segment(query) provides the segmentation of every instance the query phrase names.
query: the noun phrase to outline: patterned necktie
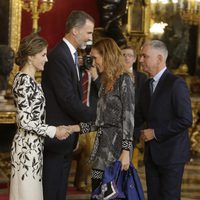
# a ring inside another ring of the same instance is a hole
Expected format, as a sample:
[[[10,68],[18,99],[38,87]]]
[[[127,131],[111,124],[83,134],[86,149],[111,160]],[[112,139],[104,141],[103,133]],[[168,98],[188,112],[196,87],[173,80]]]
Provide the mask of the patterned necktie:
[[[84,75],[82,77],[82,84],[83,94],[82,103],[86,105],[87,105],[88,101],[88,91],[89,77],[87,72],[84,72]]]
[[[149,85],[150,95],[151,97],[154,91],[153,88],[154,90],[153,85],[154,79],[152,78],[149,79]]]

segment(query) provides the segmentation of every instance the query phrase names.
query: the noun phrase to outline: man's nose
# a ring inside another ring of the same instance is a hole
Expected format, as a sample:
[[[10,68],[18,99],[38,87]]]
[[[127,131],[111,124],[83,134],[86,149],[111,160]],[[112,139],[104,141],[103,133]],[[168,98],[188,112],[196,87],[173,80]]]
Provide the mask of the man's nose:
[[[92,35],[88,35],[88,41],[92,41],[91,42],[93,41],[93,36]]]

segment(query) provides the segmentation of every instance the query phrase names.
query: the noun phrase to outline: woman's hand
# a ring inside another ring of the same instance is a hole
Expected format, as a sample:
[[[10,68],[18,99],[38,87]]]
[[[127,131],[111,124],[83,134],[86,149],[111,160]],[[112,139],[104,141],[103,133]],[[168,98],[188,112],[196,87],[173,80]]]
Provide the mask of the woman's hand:
[[[93,81],[94,81],[98,78],[98,74],[97,69],[95,65],[94,65],[88,70],[91,75]]]
[[[78,125],[67,125],[69,126],[65,126],[68,133],[71,134],[74,132],[80,132],[80,126]]]
[[[59,140],[63,140],[69,137],[70,133],[67,128],[68,127],[63,125],[61,126],[56,127],[56,132],[55,137]]]
[[[120,156],[119,161],[121,161],[121,166],[122,164],[121,170],[123,170],[127,171],[129,169],[130,163],[130,152],[126,150],[123,150]]]
[[[74,132],[80,132],[80,126],[78,125],[70,125],[66,126],[62,125],[57,127],[56,128],[56,132],[55,137],[60,140],[63,140],[67,138]]]

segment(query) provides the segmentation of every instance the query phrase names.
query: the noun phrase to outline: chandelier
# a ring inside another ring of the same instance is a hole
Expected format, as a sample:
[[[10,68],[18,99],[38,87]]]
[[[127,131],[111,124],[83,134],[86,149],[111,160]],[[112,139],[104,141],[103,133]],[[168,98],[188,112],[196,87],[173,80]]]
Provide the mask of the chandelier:
[[[28,12],[30,12],[32,16],[33,24],[32,26],[33,32],[37,32],[38,30],[38,25],[39,15],[40,13],[44,13],[51,10],[53,6],[54,2],[54,0],[21,0],[22,8]]]
[[[164,16],[167,16],[179,13],[182,19],[187,23],[197,25],[200,23],[200,0],[151,0],[151,10],[152,18],[156,21],[158,21],[160,19],[161,22],[163,20]]]

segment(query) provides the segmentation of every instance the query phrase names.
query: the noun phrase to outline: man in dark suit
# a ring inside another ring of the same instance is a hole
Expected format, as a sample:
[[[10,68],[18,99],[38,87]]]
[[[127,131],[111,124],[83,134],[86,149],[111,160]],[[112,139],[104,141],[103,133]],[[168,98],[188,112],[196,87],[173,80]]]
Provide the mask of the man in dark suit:
[[[140,134],[145,143],[145,154],[144,156],[148,196],[148,200],[179,200],[180,198],[182,178],[185,164],[188,160],[189,156],[189,144],[188,129],[192,123],[192,116],[190,94],[185,82],[182,78],[174,75],[166,68],[166,60],[168,55],[168,51],[164,43],[158,40],[151,40],[153,41],[148,41],[142,46],[139,60],[144,71],[148,73],[151,79],[147,80],[145,84],[142,92],[139,98],[139,109],[137,113],[135,134],[141,133]]]
[[[77,123],[90,121],[95,119],[96,111],[82,103],[82,94],[81,77],[79,72],[78,63],[77,48],[86,44],[87,41],[92,40],[92,36],[94,28],[94,19],[86,13],[82,11],[73,11],[68,17],[66,24],[66,33],[63,39],[51,52],[48,57],[48,62],[42,75],[42,85],[46,99],[46,105],[47,123],[54,125],[65,124],[65,125],[72,124],[77,124]],[[69,174],[73,150],[76,146],[78,138],[78,134],[73,134],[64,141],[59,141],[55,139],[45,139],[44,154],[43,179],[44,200],[66,200],[66,196],[67,182]]]

